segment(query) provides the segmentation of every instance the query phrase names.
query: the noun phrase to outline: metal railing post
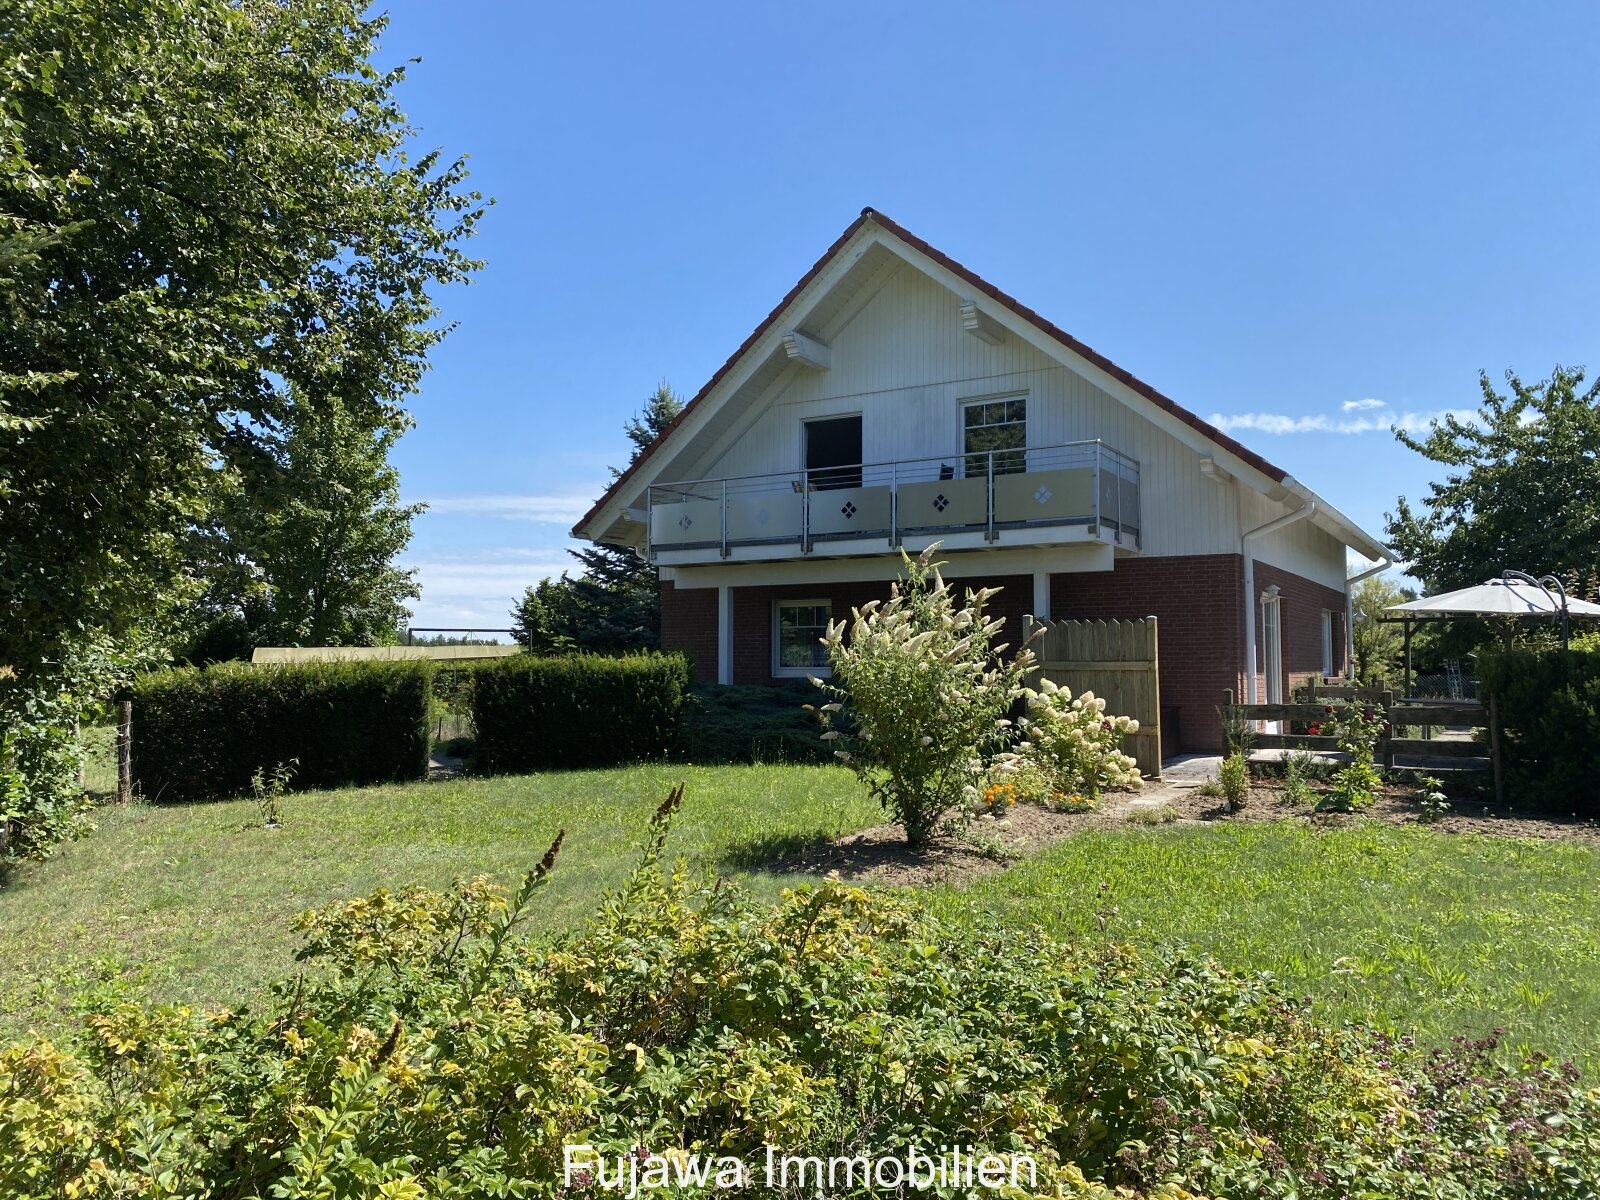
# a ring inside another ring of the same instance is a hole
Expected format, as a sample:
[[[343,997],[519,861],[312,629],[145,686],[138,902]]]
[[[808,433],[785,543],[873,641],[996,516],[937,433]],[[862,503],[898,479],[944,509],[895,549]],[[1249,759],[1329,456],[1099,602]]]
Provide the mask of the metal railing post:
[[[891,464],[891,493],[890,497],[891,515],[891,520],[889,544],[891,548],[899,546],[898,517],[898,462]]]
[[[987,495],[987,518],[986,541],[993,542],[995,538],[994,487],[994,460],[995,450],[990,450],[987,456],[987,483],[986,487]]]
[[[809,524],[810,516],[811,491],[809,483],[809,475],[803,471],[801,475],[802,497],[802,554],[809,554],[811,550],[811,544]]]
[[[1101,532],[1101,506],[1103,486],[1103,473],[1102,444],[1097,438],[1095,444],[1095,462],[1093,496],[1093,524],[1091,532],[1092,536],[1099,536]]]

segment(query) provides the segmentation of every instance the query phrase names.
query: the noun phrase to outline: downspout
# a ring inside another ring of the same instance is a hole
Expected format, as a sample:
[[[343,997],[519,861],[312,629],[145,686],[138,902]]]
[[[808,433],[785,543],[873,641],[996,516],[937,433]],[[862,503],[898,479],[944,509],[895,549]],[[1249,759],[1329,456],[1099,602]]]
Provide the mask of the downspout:
[[[1317,511],[1317,501],[1307,498],[1299,508],[1243,533],[1241,540],[1241,553],[1243,561],[1244,619],[1249,704],[1259,704],[1255,614],[1255,566],[1252,544],[1254,540],[1310,517]]]
[[[1388,554],[1384,554],[1373,567],[1347,578],[1345,590],[1346,599],[1347,675],[1354,681],[1353,593],[1355,585],[1390,568],[1395,565],[1393,560]]]

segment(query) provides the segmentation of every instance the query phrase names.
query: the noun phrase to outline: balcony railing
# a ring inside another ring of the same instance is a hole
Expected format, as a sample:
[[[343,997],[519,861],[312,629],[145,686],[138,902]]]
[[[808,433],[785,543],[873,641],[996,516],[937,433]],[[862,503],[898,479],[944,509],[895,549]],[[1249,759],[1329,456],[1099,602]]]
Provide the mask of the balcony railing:
[[[993,542],[1006,530],[1083,525],[1091,535],[1139,542],[1139,463],[1097,440],[1044,447],[1002,449],[886,463],[839,466],[758,476],[655,484],[648,489],[650,551],[716,550],[725,558],[734,548],[798,544],[801,554],[833,542],[877,538],[897,547],[906,536],[979,532]]]

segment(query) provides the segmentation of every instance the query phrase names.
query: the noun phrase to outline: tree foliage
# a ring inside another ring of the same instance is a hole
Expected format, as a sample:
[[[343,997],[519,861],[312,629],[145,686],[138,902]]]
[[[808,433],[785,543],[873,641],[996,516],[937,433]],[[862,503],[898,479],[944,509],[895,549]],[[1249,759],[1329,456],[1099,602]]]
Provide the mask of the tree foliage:
[[[1388,608],[1414,598],[1394,583],[1374,575],[1356,585],[1351,598],[1355,677],[1360,686],[1373,686],[1379,679],[1397,680],[1403,639],[1400,625],[1381,623]]]
[[[426,354],[444,333],[429,288],[467,278],[476,266],[459,247],[483,211],[460,160],[407,152],[414,135],[394,100],[405,69],[379,70],[371,61],[384,21],[356,0],[26,0],[8,5],[0,59],[0,443],[0,660],[11,672],[0,691],[0,720],[17,721],[84,644],[106,642],[120,656],[199,589],[186,566],[193,528],[213,510],[238,458],[279,430],[297,405],[336,401],[367,429],[397,422],[425,367]]]
[[[340,402],[292,405],[279,429],[257,440],[240,472],[240,485],[221,500],[215,522],[201,539],[210,577],[201,610],[210,617],[198,648],[201,659],[221,656],[204,652],[232,639],[241,643],[234,657],[257,645],[368,645],[392,643],[408,613],[405,602],[420,595],[413,571],[395,567],[394,559],[409,541],[412,520],[425,506],[399,504],[399,477],[387,455],[402,431],[397,423],[368,429]]]
[[[1509,395],[1498,392],[1485,373],[1479,376],[1483,400],[1473,421],[1446,415],[1421,439],[1397,428],[1397,439],[1447,470],[1444,480],[1432,483],[1418,511],[1402,496],[1387,520],[1390,541],[1431,594],[1484,582],[1508,568],[1567,577],[1592,572],[1600,530],[1600,380],[1585,389],[1583,369],[1556,366],[1549,380],[1530,385],[1508,371]]]
[[[521,641],[537,653],[556,654],[573,652],[622,653],[659,648],[660,629],[659,586],[656,568],[629,548],[600,544],[569,551],[582,565],[580,575],[546,579],[527,589],[510,614]],[[624,431],[633,448],[628,465],[637,461],[683,410],[683,403],[666,382],[661,382],[639,412],[626,423]],[[621,477],[622,470],[611,468],[612,480]]]

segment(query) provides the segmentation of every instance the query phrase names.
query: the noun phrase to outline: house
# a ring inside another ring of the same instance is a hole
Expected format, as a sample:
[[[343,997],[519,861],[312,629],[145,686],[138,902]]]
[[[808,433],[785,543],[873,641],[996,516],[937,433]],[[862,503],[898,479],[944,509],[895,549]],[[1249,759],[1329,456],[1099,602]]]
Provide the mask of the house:
[[[907,553],[939,541],[947,578],[1004,589],[995,602],[1014,644],[1024,613],[1050,619],[1158,617],[1163,749],[1216,749],[1222,739],[1217,706],[1228,687],[1244,698],[1276,702],[1294,681],[1344,672],[1348,650],[1347,549],[1387,560],[1385,546],[1285,472],[993,286],[881,213],[866,209],[776,306],[656,441],[577,523],[574,537],[635,548],[660,568],[663,647],[689,652],[698,678],[734,684],[769,683],[826,670],[818,639],[827,622],[886,592]]]

